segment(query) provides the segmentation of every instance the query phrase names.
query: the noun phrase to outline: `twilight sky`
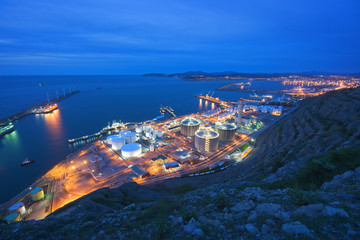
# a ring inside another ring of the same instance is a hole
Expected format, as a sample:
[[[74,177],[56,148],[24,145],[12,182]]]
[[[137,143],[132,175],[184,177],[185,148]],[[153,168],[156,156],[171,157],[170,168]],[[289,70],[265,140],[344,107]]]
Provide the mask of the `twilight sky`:
[[[220,0],[92,0],[64,0],[60,1],[42,0],[0,0],[0,75],[41,74],[139,74],[151,72],[163,72],[168,73],[198,70],[212,72],[229,70],[243,72],[289,72],[312,71],[345,72],[360,72],[360,0],[354,0]]]

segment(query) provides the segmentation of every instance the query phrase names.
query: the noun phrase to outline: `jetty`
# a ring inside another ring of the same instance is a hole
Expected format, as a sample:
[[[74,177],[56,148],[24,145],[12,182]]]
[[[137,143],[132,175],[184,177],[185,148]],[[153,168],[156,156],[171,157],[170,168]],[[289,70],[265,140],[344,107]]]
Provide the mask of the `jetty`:
[[[35,114],[39,112],[35,111],[40,108],[44,108],[48,105],[50,104],[54,104],[62,100],[72,96],[80,92],[79,90],[76,90],[54,99],[52,99],[48,101],[31,108],[21,112],[15,114],[0,120],[0,125],[5,125],[9,123],[17,120],[32,114]]]

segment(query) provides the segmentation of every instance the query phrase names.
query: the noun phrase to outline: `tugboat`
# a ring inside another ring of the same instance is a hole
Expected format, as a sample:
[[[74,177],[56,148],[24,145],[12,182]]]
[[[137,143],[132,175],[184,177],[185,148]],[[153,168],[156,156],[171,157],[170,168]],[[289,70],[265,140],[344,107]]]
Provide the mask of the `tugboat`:
[[[29,160],[27,157],[21,164],[21,166],[29,165],[30,164],[35,162],[35,160]]]

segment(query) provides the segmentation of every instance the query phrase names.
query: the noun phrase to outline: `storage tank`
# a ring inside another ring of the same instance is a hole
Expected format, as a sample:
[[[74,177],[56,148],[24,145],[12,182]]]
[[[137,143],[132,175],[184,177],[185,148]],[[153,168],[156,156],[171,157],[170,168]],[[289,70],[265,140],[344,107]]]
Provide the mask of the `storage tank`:
[[[31,189],[30,195],[31,193],[31,197],[33,201],[38,201],[43,199],[44,197],[44,193],[42,188],[41,187],[37,187],[39,188],[36,188],[32,190]]]
[[[218,122],[215,124],[215,128],[219,134],[219,140],[222,141],[233,141],[234,139],[237,127],[235,124]]]
[[[188,137],[194,136],[196,131],[198,130],[200,124],[200,120],[197,119],[192,117],[185,117],[181,122],[181,126],[180,124],[181,130],[181,134]]]
[[[119,136],[124,138],[127,133],[131,131],[128,130],[124,130],[119,132]]]
[[[138,134],[140,134],[142,131],[142,127],[139,126],[135,128],[135,132]]]
[[[117,136],[117,137],[112,138],[112,147],[114,150],[118,150],[122,148],[121,147],[125,144],[125,139],[122,137]]]
[[[16,212],[12,213],[5,217],[4,220],[8,222],[9,223],[16,222],[21,220],[21,216],[19,212]]]
[[[199,151],[206,152],[215,152],[218,148],[218,142],[219,134],[215,131],[210,128],[200,128],[195,134],[195,146]]]
[[[150,138],[151,133],[148,129],[145,133],[145,136],[148,138]]]
[[[134,132],[129,132],[125,133],[125,142],[128,143],[132,143],[136,142],[136,133]]]
[[[157,137],[161,138],[162,136],[163,138],[163,133],[165,132],[162,131],[158,131],[157,133]]]
[[[112,144],[112,140],[111,142],[112,138],[117,137],[119,136],[117,135],[111,135],[107,137],[106,142],[107,144],[111,145]]]
[[[150,151],[154,151],[154,145],[150,145]]]
[[[22,215],[24,215],[26,212],[25,206],[23,202],[19,202],[14,204],[9,208],[9,212],[11,213],[15,212],[19,212]]]
[[[149,130],[147,129],[151,126],[147,125],[143,125],[142,127],[143,131]]]
[[[130,143],[123,145],[121,148],[121,153],[124,158],[131,158],[139,156],[142,152],[142,149],[140,144],[138,143]]]

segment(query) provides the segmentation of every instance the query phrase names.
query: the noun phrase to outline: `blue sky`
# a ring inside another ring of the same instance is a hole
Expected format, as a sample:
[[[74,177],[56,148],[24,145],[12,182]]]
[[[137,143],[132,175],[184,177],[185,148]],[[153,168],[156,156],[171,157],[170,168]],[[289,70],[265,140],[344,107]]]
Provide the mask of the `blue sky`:
[[[360,0],[255,0],[251,1],[175,0],[139,0],[126,1],[118,0],[66,0],[58,1],[0,0],[0,75],[25,74],[137,74],[152,72],[163,72],[167,73],[200,70],[211,72],[223,71],[256,72],[291,72],[314,71],[343,72],[360,72]]]

